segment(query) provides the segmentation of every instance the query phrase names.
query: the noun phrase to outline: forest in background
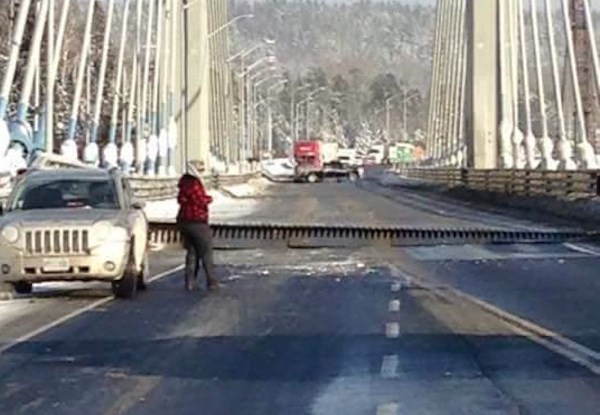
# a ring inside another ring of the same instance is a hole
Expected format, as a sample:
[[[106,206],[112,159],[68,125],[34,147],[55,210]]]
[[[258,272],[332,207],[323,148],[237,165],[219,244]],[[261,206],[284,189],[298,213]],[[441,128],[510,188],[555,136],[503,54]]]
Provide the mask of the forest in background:
[[[359,1],[352,4],[333,4],[315,0],[267,0],[263,1],[231,0],[231,16],[252,13],[254,18],[240,21],[236,26],[233,44],[238,51],[268,38],[276,41],[274,49],[279,62],[286,68],[287,76],[295,86],[301,85],[325,86],[327,91],[314,99],[324,110],[314,115],[326,129],[318,134],[336,133],[342,129],[351,139],[357,135],[380,134],[385,127],[385,98],[404,93],[414,97],[407,105],[408,132],[424,128],[426,123],[427,101],[433,45],[435,8],[430,6],[410,6],[392,1],[375,2]],[[390,102],[391,139],[399,137],[402,126],[402,97]],[[279,96],[279,110],[284,114],[290,114],[291,90],[288,84]],[[280,128],[285,129],[290,127],[281,120]]]

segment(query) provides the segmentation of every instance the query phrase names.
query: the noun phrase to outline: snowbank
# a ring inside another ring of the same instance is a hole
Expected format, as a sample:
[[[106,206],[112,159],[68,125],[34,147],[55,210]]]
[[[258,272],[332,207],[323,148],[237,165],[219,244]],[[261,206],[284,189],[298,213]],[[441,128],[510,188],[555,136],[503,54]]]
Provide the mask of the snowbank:
[[[238,219],[251,214],[257,209],[257,202],[253,200],[238,200],[228,197],[217,191],[208,191],[213,198],[213,202],[210,207],[210,215],[211,221],[215,221],[220,222],[229,220]],[[175,199],[170,199],[162,201],[148,202],[144,210],[150,220],[175,220],[179,205]]]
[[[239,198],[257,197],[265,193],[269,184],[266,180],[261,179],[257,180],[253,180],[247,183],[227,186],[223,186],[223,190],[234,197]]]

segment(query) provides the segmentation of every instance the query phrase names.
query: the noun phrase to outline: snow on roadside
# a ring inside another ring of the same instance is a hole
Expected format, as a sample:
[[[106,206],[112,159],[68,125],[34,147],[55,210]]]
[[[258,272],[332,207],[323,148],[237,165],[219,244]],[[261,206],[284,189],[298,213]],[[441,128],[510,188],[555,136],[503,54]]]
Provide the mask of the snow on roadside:
[[[229,197],[217,191],[211,191],[207,192],[213,197],[213,202],[210,206],[210,221],[219,222],[238,219],[251,214],[257,209],[257,201],[253,200],[237,200]],[[179,207],[176,199],[167,199],[169,200],[150,202],[146,203],[145,211],[149,220],[153,220],[174,221]]]
[[[269,183],[265,180],[254,180],[247,183],[225,186],[223,187],[225,192],[239,198],[252,197],[258,196],[264,193],[269,185]]]
[[[269,182],[265,180],[253,180],[247,183],[236,185],[224,186],[224,191],[208,190],[208,192],[213,198],[213,202],[210,206],[210,217],[211,221],[220,222],[239,219],[252,214],[258,209],[258,201],[250,198],[264,193],[269,185]],[[145,212],[150,220],[174,221],[179,207],[178,202],[174,199],[167,199],[169,200],[150,202],[146,203]]]

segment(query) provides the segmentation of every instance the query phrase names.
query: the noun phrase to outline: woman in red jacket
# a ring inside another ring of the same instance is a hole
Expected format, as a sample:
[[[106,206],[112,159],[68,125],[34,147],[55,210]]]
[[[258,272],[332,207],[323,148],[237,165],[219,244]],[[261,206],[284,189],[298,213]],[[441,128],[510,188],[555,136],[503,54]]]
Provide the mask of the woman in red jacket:
[[[178,227],[183,237],[186,249],[185,284],[187,290],[194,290],[197,286],[197,276],[201,260],[207,279],[207,289],[213,291],[218,288],[218,283],[215,277],[214,272],[212,233],[208,223],[209,217],[208,205],[214,200],[207,194],[199,176],[204,172],[204,163],[200,161],[188,162],[188,171],[179,179],[178,186],[179,191],[177,199],[180,206],[177,216]]]

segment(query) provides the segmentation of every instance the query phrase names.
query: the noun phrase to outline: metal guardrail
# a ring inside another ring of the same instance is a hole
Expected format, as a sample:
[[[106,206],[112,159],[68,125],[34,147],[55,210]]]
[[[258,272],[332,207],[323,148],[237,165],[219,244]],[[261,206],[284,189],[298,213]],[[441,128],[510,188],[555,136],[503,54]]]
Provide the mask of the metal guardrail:
[[[444,185],[451,187],[465,187],[471,189],[491,192],[531,196],[542,195],[559,197],[590,198],[600,196],[600,172],[596,170],[570,171],[524,170],[492,170],[423,168],[421,169],[399,169],[398,173],[406,177]]]
[[[129,178],[134,196],[136,198],[148,201],[164,200],[176,197],[178,177],[161,178],[159,177],[143,177],[131,177]],[[250,180],[258,177],[258,173],[250,173],[238,175],[216,175],[206,176],[203,180],[207,188],[218,189],[224,186],[228,186],[246,183]]]
[[[176,197],[178,177],[153,177],[133,176],[129,178],[134,197],[146,201],[154,201],[170,199]],[[218,189],[224,186],[228,186],[246,183],[250,180],[259,177],[258,172],[238,175],[216,175],[208,176],[204,178],[205,185],[209,188]],[[9,191],[0,189],[0,202],[5,201],[8,196]]]
[[[533,231],[486,228],[466,229],[438,228],[380,227],[314,225],[258,224],[218,224],[211,224],[216,249],[283,248],[355,247],[366,246],[392,247],[447,244],[542,243],[589,242],[600,240],[600,232],[572,231]],[[177,249],[181,248],[182,240],[175,223],[155,221],[151,223],[149,237],[151,246],[156,250]]]

